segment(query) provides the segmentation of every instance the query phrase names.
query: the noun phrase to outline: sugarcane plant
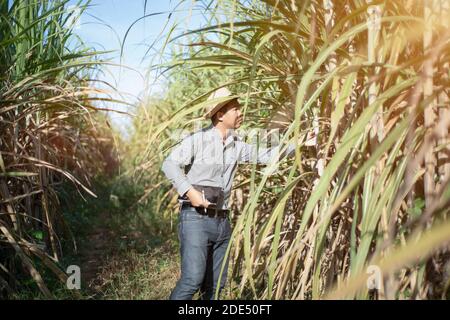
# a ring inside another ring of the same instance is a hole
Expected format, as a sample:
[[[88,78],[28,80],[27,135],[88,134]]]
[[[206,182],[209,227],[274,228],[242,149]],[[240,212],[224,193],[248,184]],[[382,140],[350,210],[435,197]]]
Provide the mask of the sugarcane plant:
[[[294,159],[281,159],[278,171],[264,170],[257,165],[248,165],[240,170],[233,195],[234,221],[233,241],[227,252],[233,260],[234,293],[236,297],[272,299],[341,298],[448,298],[450,283],[450,225],[448,218],[450,196],[449,87],[450,34],[448,30],[449,1],[371,1],[221,0],[196,3],[197,8],[210,13],[212,24],[169,39],[176,46],[190,37],[184,57],[162,66],[168,73],[178,65],[198,73],[223,68],[226,72],[218,85],[190,99],[183,97],[184,104],[164,122],[154,126],[148,140],[155,141],[169,129],[182,126],[187,116],[195,116],[204,106],[204,97],[218,87],[229,86],[245,96],[242,100],[247,126],[282,130],[281,146],[294,141],[298,144]],[[376,276],[373,282],[367,281],[368,275]]]
[[[43,1],[25,0],[1,0],[0,5],[0,252],[0,296],[10,296],[22,288],[26,279],[31,278],[46,299],[53,296],[42,274],[48,270],[64,284],[68,277],[61,263],[62,251],[62,241],[71,239],[70,227],[66,224],[60,209],[60,196],[56,187],[65,181],[73,182],[79,191],[81,202],[83,196],[96,196],[89,188],[89,179],[108,167],[114,166],[116,160],[111,133],[105,123],[106,117],[98,115],[98,106],[93,99],[108,100],[103,91],[95,88],[94,74],[99,68],[101,53],[85,46],[74,30],[81,15],[88,6],[90,1],[79,1],[76,7],[70,7],[67,0]]]

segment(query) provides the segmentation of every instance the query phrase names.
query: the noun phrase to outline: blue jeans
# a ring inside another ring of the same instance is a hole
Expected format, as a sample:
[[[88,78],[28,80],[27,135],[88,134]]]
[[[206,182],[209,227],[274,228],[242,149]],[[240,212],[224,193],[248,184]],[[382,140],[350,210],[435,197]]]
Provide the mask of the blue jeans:
[[[181,210],[179,219],[178,232],[181,249],[181,276],[172,292],[170,296],[170,300],[191,300],[194,294],[200,289],[201,299],[212,300],[214,297],[225,254],[230,240],[231,232],[230,222],[228,217],[222,218],[200,215],[193,207],[188,207]],[[228,258],[221,278],[219,290],[222,290],[226,281],[228,262]]]

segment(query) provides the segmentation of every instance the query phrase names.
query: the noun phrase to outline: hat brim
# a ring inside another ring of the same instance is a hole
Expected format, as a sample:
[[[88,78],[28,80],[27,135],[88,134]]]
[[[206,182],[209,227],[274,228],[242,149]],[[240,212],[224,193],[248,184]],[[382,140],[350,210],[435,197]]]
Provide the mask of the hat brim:
[[[204,118],[207,119],[211,119],[213,116],[215,114],[222,108],[229,103],[234,100],[236,100],[239,98],[235,97],[231,97],[230,99],[222,102],[218,104],[206,113],[204,114]]]

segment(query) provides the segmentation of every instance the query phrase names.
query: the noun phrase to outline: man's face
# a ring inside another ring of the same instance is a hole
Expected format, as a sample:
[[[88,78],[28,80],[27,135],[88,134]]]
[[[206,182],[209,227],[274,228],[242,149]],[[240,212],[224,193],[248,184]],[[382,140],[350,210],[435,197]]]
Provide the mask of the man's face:
[[[243,121],[243,119],[241,111],[241,106],[239,102],[235,99],[222,108],[218,113],[218,119],[222,122],[226,129],[236,129],[240,127]]]

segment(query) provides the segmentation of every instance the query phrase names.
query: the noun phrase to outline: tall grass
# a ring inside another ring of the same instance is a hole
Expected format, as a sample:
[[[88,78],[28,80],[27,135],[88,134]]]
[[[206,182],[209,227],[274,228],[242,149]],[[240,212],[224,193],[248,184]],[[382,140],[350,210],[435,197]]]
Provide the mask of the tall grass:
[[[85,47],[73,30],[74,23],[88,6],[89,1],[80,1],[78,5],[79,11],[69,10],[67,0],[43,1],[22,0],[18,1],[1,0],[0,8],[0,200],[0,296],[9,295],[21,288],[22,270],[32,278],[46,298],[53,296],[41,275],[46,268],[65,284],[67,276],[59,263],[62,255],[62,241],[70,238],[70,227],[66,225],[59,208],[59,198],[55,187],[67,180],[77,185],[81,197],[85,194],[96,196],[89,188],[89,179],[100,172],[112,172],[117,164],[111,133],[106,124],[106,118],[98,114],[92,99],[101,92],[93,87],[91,78],[101,62],[98,57],[101,53]]]
[[[225,70],[216,87],[228,85],[245,96],[242,100],[248,127],[256,126],[283,129],[282,143],[300,140],[294,160],[282,160],[280,173],[273,175],[259,172],[259,166],[242,167],[233,195],[235,217],[232,245],[228,252],[234,262],[233,278],[239,282],[239,296],[249,298],[281,299],[332,298],[447,298],[450,291],[448,214],[450,197],[449,143],[448,132],[450,126],[448,65],[450,57],[450,35],[445,24],[449,17],[448,2],[442,1],[430,8],[427,2],[405,0],[391,1],[289,1],[285,0],[231,1],[204,2],[204,9],[219,23],[172,39],[190,43],[184,57],[171,64],[168,73],[176,66],[191,67],[192,74],[220,70]],[[193,95],[180,97],[185,103],[167,116],[164,123],[154,122],[148,138],[151,143],[166,141],[170,129],[183,127],[202,110],[204,97],[214,88],[207,84],[204,91]],[[365,279],[373,264],[382,277],[378,292],[368,289]],[[157,172],[154,158],[145,153],[140,166]],[[202,87],[202,81],[195,85],[185,83],[184,88]],[[433,121],[426,120],[433,114],[440,114]],[[430,163],[427,159],[440,159]]]

